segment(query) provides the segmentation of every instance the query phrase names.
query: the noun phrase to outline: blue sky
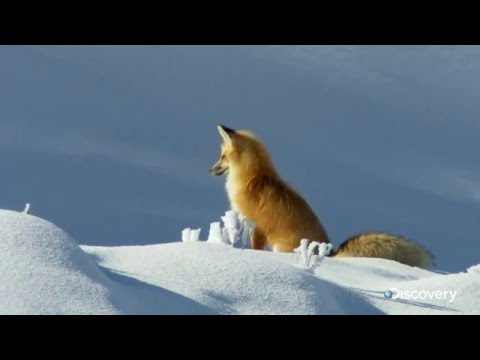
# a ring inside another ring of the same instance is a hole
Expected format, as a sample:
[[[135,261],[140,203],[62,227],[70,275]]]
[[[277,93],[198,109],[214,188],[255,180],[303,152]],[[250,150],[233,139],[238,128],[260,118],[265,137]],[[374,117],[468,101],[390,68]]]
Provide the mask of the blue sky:
[[[0,51],[0,162],[2,170],[0,197],[0,208],[22,209],[25,202],[32,202],[32,212],[61,226],[82,244],[120,245],[178,241],[183,227],[203,227],[203,239],[211,221],[216,221],[228,206],[222,179],[210,176],[207,169],[217,160],[220,140],[215,127],[217,123],[253,130],[264,140],[282,176],[302,193],[317,212],[336,246],[349,236],[364,231],[387,231],[407,236],[427,246],[436,256],[440,269],[454,271],[479,262],[480,198],[480,170],[478,136],[480,132],[480,46],[1,46]]]

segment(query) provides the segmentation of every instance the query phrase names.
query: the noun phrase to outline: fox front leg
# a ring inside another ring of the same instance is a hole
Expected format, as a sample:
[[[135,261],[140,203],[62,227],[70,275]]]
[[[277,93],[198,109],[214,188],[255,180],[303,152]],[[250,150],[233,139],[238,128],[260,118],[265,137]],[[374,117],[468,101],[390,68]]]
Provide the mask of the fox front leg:
[[[251,241],[251,248],[255,250],[262,250],[265,248],[266,244],[266,237],[264,233],[257,227],[255,227],[255,228],[251,233],[250,239]]]

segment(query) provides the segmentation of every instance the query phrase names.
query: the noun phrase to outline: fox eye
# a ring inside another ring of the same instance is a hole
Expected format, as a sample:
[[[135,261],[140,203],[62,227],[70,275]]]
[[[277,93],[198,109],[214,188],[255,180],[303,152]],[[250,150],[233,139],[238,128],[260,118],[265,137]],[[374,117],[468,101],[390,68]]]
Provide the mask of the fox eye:
[[[224,154],[222,154],[221,158],[223,161],[226,157]]]

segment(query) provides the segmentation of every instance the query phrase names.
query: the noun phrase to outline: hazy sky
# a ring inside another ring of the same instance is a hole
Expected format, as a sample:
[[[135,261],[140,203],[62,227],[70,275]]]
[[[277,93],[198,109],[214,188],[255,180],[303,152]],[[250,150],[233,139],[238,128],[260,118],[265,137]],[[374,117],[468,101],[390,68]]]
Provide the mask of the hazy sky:
[[[387,231],[406,236],[426,245],[436,256],[439,269],[455,271],[480,262],[480,170],[478,137],[480,133],[480,47],[476,46],[34,46],[0,46],[0,208],[22,209],[26,201],[32,203],[32,213],[56,223],[82,244],[120,245],[178,241],[183,227],[202,227],[205,239],[210,221],[217,221],[228,205],[222,179],[210,176],[208,169],[217,160],[220,140],[215,128],[218,123],[253,130],[264,140],[282,176],[305,196],[325,225],[335,246],[354,234],[365,231]]]

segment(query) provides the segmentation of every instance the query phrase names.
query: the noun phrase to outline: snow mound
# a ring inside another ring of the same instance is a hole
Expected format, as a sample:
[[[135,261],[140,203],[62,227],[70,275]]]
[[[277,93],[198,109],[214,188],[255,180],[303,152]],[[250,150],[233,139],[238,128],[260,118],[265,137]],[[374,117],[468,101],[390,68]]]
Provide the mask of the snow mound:
[[[355,294],[326,281],[316,278],[312,273],[275,259],[263,256],[258,252],[247,250],[243,251],[222,245],[203,242],[178,243],[152,246],[107,248],[83,246],[90,255],[85,253],[69,235],[50,222],[28,214],[4,210],[0,210],[0,314],[318,314],[379,313],[379,311]]]
[[[126,284],[120,279],[112,280],[106,270],[101,270],[92,258],[79,248],[72,238],[52,223],[28,214],[4,210],[0,210],[0,314],[153,314],[157,313],[186,314],[211,313],[211,311],[192,301],[163,289],[154,288],[129,279]]]
[[[392,260],[364,258],[344,258],[340,259],[326,258],[322,262],[321,266],[315,269],[315,274],[320,277],[361,294],[365,295],[370,303],[387,314],[416,314],[420,315],[431,314],[437,315],[448,314],[480,314],[480,287],[479,274],[475,272],[476,267],[472,267],[465,273],[459,273],[447,274],[434,272],[401,264]],[[387,291],[399,294],[398,298],[389,298]]]
[[[188,297],[221,314],[376,314],[381,313],[360,296],[327,281],[318,278],[311,272],[294,267],[294,255],[289,253],[290,262],[279,261],[265,252],[237,249],[220,244],[201,242],[188,242],[146,246],[118,247],[114,248],[82,246],[84,250],[98,259],[100,265],[119,273],[134,277],[140,281],[170,290]]]
[[[471,273],[480,275],[480,264],[479,264],[472,266],[469,268],[467,270],[468,273]]]
[[[319,258],[314,267],[298,265],[298,254],[282,254],[265,251],[244,250],[214,242],[198,241],[199,232],[188,233],[188,241],[160,245],[113,247],[78,246],[72,238],[52,223],[26,213],[0,210],[0,314],[384,314],[480,314],[480,296],[479,265],[473,266],[462,273],[444,274],[411,267],[390,260],[366,258]],[[234,239],[242,237],[232,233]]]
[[[86,255],[68,235],[53,224],[31,215],[0,209],[0,314],[73,314],[96,313],[114,314],[119,313],[109,300],[109,290],[102,281],[104,276],[90,257]]]

